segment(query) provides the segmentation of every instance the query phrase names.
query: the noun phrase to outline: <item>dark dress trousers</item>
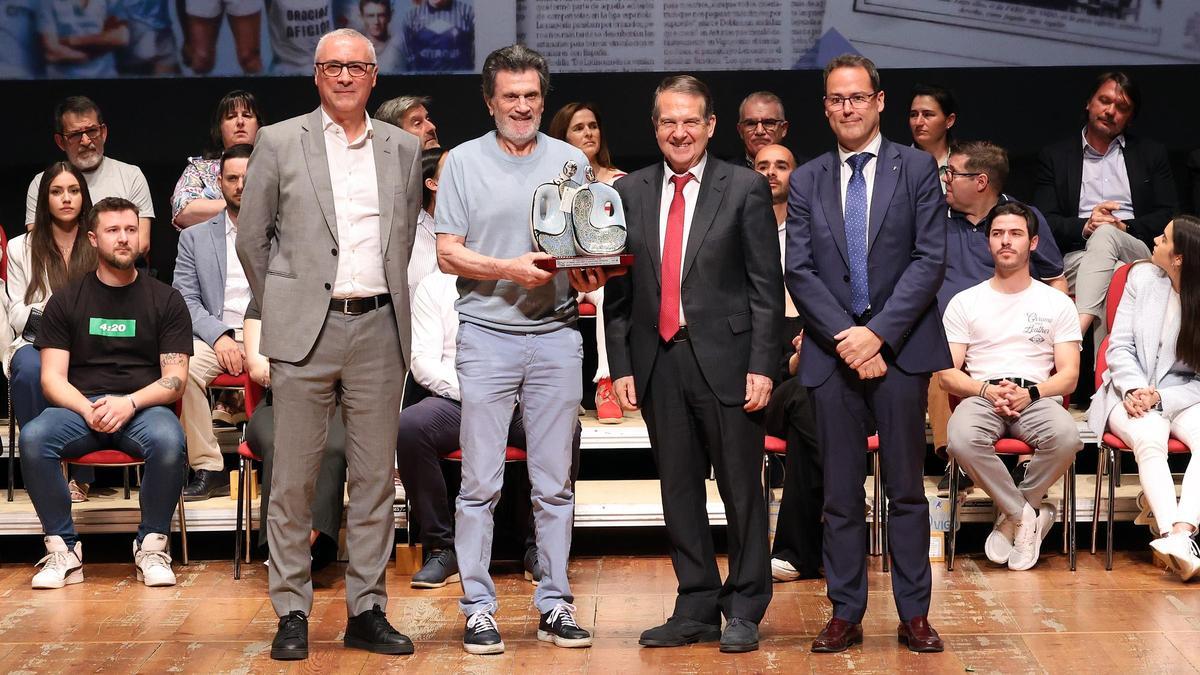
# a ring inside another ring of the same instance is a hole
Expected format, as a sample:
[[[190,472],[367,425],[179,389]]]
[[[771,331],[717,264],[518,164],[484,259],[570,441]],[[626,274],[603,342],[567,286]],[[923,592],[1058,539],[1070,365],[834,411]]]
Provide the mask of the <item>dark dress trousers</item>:
[[[664,343],[657,332],[661,293],[660,211],[665,168],[662,162],[634,172],[615,183],[624,203],[629,235],[626,250],[636,257],[629,274],[609,281],[605,294],[606,340],[613,379],[633,375],[659,473],[664,513],[679,590],[673,614],[715,625],[723,615],[760,622],[771,597],[766,511],[762,496],[761,472],[764,436],[760,413],[744,412],[747,372],[773,377],[778,367],[783,300],[777,231],[766,179],[751,170],[708,155],[683,256],[680,294],[689,336],[687,341]],[[728,520],[729,576],[721,583],[707,516],[705,481],[712,466]]]
[[[869,215],[867,260],[870,315],[856,317],[852,313],[849,261],[840,184],[840,160],[836,150],[818,157],[793,172],[790,183],[785,265],[787,287],[807,324],[797,377],[809,390],[816,418],[824,477],[824,563],[829,598],[836,618],[861,623],[867,605],[865,496],[866,438],[877,429],[889,508],[889,543],[892,555],[892,588],[901,620],[927,615],[932,581],[927,554],[929,529],[928,508],[923,485],[926,392],[930,373],[951,366],[951,359],[934,298],[945,270],[945,207],[934,160],[926,153],[883,139],[875,163]],[[838,357],[834,335],[855,325],[866,325],[884,341],[881,352],[888,368],[884,377],[864,381]]]

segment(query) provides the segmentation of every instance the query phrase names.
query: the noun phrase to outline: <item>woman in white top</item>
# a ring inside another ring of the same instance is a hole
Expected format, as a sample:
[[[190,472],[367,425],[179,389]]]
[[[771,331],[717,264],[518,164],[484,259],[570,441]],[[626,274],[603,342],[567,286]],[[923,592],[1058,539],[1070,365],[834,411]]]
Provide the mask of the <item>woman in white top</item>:
[[[13,412],[19,429],[49,406],[41,388],[41,363],[39,354],[32,344],[41,313],[51,294],[71,281],[95,270],[97,266],[95,250],[88,242],[86,228],[81,226],[92,205],[86,181],[81,172],[69,163],[60,161],[46,169],[39,186],[33,227],[29,233],[17,236],[8,243],[8,280],[6,285],[9,328],[16,337],[4,352],[4,367],[10,379]],[[70,485],[72,501],[84,501],[94,470],[88,467],[74,467]]]
[[[1189,461],[1178,500],[1167,460],[1168,437],[1175,437],[1197,452],[1200,448],[1200,379],[1196,372],[1200,364],[1200,218],[1184,215],[1176,217],[1156,240],[1149,264],[1138,263],[1131,269],[1114,321],[1107,353],[1108,369],[1089,409],[1089,426],[1099,436],[1106,427],[1132,449],[1138,464],[1141,486],[1162,537],[1150,543],[1157,557],[1173,569],[1185,582],[1200,571],[1200,555],[1192,538],[1200,521],[1200,462]]]
[[[550,124],[549,136],[568,142],[583,151],[598,180],[610,185],[627,174],[614,166],[602,129],[600,114],[594,103],[573,102],[567,104],[557,111]],[[593,304],[596,308],[596,335],[598,366],[593,381],[597,385],[595,399],[597,418],[601,423],[621,423],[623,413],[613,393],[604,336],[603,301],[603,287],[593,292],[581,294],[578,299]]]

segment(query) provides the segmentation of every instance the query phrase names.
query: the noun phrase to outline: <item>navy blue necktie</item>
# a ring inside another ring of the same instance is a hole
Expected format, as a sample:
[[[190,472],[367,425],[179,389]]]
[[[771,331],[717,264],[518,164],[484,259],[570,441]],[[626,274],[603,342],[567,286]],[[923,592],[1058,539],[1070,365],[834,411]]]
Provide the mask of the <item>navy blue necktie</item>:
[[[867,162],[874,156],[870,153],[864,152],[850,156],[846,161],[853,170],[846,191],[844,223],[849,261],[852,312],[856,316],[864,315],[870,304],[867,262],[868,209],[867,190],[863,169]]]

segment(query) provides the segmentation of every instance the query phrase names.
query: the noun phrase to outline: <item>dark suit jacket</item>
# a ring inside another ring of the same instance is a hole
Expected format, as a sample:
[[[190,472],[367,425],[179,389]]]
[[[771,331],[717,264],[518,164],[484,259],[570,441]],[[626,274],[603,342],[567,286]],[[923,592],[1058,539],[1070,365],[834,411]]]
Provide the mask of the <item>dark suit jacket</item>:
[[[705,379],[723,405],[740,405],[745,401],[746,373],[776,376],[780,349],[778,343],[784,311],[777,231],[767,180],[752,170],[720,160],[709,153],[682,263],[681,298],[691,341]],[[637,394],[643,396],[659,350],[658,320],[661,292],[660,213],[664,168],[661,162],[625,176],[614,184],[623,201],[628,228],[627,252],[635,256],[630,273],[607,282],[605,293],[606,340],[612,378],[634,375]]]
[[[1077,134],[1045,148],[1039,154],[1033,203],[1045,216],[1062,253],[1085,249],[1086,241],[1082,233],[1086,218],[1078,218],[1082,176],[1083,154],[1081,137]],[[1126,221],[1127,231],[1153,249],[1153,239],[1163,232],[1167,223],[1178,209],[1178,198],[1165,146],[1155,141],[1127,134],[1124,155],[1135,218]]]
[[[939,186],[936,162],[928,153],[884,140],[876,164],[869,219],[868,276],[872,317],[866,326],[882,338],[884,359],[910,374],[927,373],[951,367],[952,363],[934,297],[944,277],[946,240],[944,199]],[[840,162],[836,149],[807,163],[793,172],[790,181],[786,247],[786,285],[806,323],[806,336],[797,373],[806,387],[820,386],[841,362],[833,336],[852,326],[849,267],[840,183]]]

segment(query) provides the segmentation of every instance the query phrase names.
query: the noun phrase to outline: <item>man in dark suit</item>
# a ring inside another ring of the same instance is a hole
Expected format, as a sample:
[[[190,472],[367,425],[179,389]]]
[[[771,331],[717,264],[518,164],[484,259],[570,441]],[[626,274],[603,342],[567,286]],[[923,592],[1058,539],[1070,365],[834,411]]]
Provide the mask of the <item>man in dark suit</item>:
[[[824,564],[833,616],[811,647],[817,652],[839,652],[862,640],[861,623],[867,603],[865,497],[866,439],[877,428],[889,507],[893,592],[901,622],[897,634],[913,651],[942,651],[942,642],[927,620],[932,578],[927,555],[929,520],[922,473],[925,450],[925,406],[929,375],[952,364],[934,299],[945,270],[945,209],[934,160],[927,153],[887,141],[878,130],[885,99],[874,64],[860,55],[842,55],[825,66],[825,112],[839,147],[799,168],[791,174],[786,247],[786,286],[806,321],[806,337],[798,373],[814,404],[824,472]]]
[[[630,274],[608,282],[605,298],[607,345],[617,398],[627,410],[642,404],[661,483],[662,503],[679,588],[673,615],[664,625],[643,632],[639,643],[646,646],[674,646],[719,639],[721,652],[747,652],[758,648],[758,627],[771,597],[766,513],[760,478],[764,433],[758,411],[767,405],[778,363],[783,301],[778,242],[767,181],[752,170],[721,161],[705,152],[716,122],[709,88],[693,76],[666,77],[655,93],[652,121],[665,162],[642,168],[617,182],[628,224],[627,250],[636,257]],[[730,573],[722,586],[707,517],[705,480],[712,466],[728,520]],[[729,619],[723,634],[719,623],[722,613]]]
[[[1140,108],[1140,90],[1124,72],[1106,72],[1097,79],[1094,91],[1086,105],[1086,123],[1079,137],[1073,136],[1046,148],[1040,153],[1033,203],[1044,214],[1064,259],[1066,275],[1075,299],[1083,334],[1095,324],[1097,345],[1110,328],[1104,325],[1105,300],[1112,274],[1119,265],[1150,256],[1154,238],[1161,234],[1178,207],[1177,193],[1165,147],[1152,140],[1125,134]]]

